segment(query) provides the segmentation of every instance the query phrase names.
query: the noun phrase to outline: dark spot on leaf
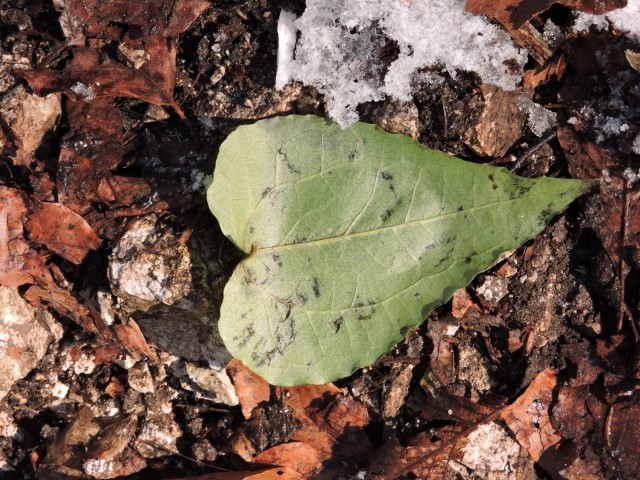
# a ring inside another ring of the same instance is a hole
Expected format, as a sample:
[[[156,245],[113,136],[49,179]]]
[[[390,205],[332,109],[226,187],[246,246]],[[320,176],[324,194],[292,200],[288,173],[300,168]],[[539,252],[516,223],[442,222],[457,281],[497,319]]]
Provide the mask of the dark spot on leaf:
[[[471,263],[472,259],[472,257],[471,256],[467,256],[465,259],[465,263]]]
[[[357,316],[357,320],[369,320],[371,317],[371,315],[366,315],[362,314]]]
[[[492,188],[493,190],[497,190],[499,188],[496,182],[495,183],[495,178],[493,174],[489,174],[488,177],[488,178],[492,183]]]
[[[353,308],[359,308],[364,306],[364,302],[363,304],[362,301],[358,300],[360,301],[355,302],[353,306],[355,307]]]
[[[269,187],[268,187],[264,189],[262,193],[262,197],[264,198],[265,196],[269,194],[269,193],[272,189]]]
[[[514,199],[522,197],[528,193],[532,189],[532,184],[526,179],[524,179],[517,177],[512,180],[513,182],[513,190],[509,198]]]
[[[280,260],[280,256],[276,254],[273,254],[272,257],[273,261],[280,267],[284,266]]]
[[[331,326],[332,325],[334,329],[336,334],[338,333],[344,320],[345,319],[341,316],[331,322]]]
[[[278,150],[277,159],[284,164],[289,171],[291,173],[296,174],[300,174],[300,169],[296,166],[291,163],[288,158],[287,155],[280,150]]]
[[[435,266],[435,267],[439,267],[447,261],[450,260],[452,254],[455,249],[455,247],[451,247],[449,250]]]
[[[249,233],[252,234],[253,234],[255,230],[254,227],[250,227],[249,229]]]
[[[402,335],[406,335],[407,331],[408,333],[409,327],[407,326],[405,326],[400,329],[400,334]]]
[[[389,209],[380,214],[380,217],[383,222],[387,220],[392,215],[393,211]]]
[[[389,172],[385,171],[381,171],[379,175],[383,180],[391,180],[394,178],[392,174]]]
[[[303,293],[298,293],[297,296],[298,299],[302,305],[305,305],[308,301],[308,296]]]
[[[349,157],[348,155],[349,161],[354,161],[356,154],[357,151],[352,151],[351,153],[350,151]]]
[[[389,189],[391,192],[395,192],[395,186],[392,184],[389,185]]]
[[[464,210],[464,208],[462,205],[458,207],[457,211],[460,212]]]
[[[312,289],[316,298],[319,298],[321,294],[320,289],[319,281],[317,277],[314,277],[312,281]]]

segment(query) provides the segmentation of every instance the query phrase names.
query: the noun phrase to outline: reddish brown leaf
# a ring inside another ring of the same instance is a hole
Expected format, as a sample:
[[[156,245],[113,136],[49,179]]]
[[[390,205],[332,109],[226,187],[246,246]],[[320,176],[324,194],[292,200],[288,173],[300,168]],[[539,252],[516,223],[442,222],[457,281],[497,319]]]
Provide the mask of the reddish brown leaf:
[[[266,381],[246,367],[238,360],[232,359],[227,366],[227,371],[233,382],[235,390],[244,416],[247,420],[251,417],[251,413],[256,406],[262,402],[268,402],[270,397],[270,386]]]
[[[70,293],[55,286],[56,285],[52,283],[47,285],[47,289],[36,286],[32,286],[25,292],[24,296],[26,300],[33,304],[44,303],[61,314],[73,320],[86,330],[92,333],[100,333],[101,331],[94,320],[92,313],[88,308],[80,304]]]
[[[313,403],[317,403],[316,408],[320,405],[323,405],[330,401],[342,391],[331,383],[319,385],[304,385],[296,387],[288,387],[284,389],[287,399],[287,403],[291,409],[300,412],[313,407]]]
[[[268,449],[254,457],[254,462],[276,465],[288,468],[302,475],[303,477],[308,478],[321,470],[324,457],[322,453],[312,446],[306,443],[298,442],[292,442],[275,446]]]
[[[151,194],[151,189],[147,181],[141,178],[136,178],[105,174],[102,178],[99,184],[97,193],[100,200],[115,207],[122,206],[129,206],[147,197]]]
[[[131,351],[139,352],[154,361],[158,361],[157,355],[151,350],[138,325],[131,317],[126,324],[120,324],[115,326],[116,335],[124,347]]]
[[[94,250],[100,246],[101,241],[86,221],[79,215],[63,205],[56,203],[35,203],[26,226],[29,233],[30,239],[41,244],[74,264],[80,264],[86,256],[89,250]]]
[[[459,320],[462,319],[465,314],[469,308],[474,308],[479,311],[482,309],[474,303],[471,297],[464,288],[456,290],[452,299],[452,316]]]
[[[538,374],[523,394],[512,404],[506,407],[502,412],[502,417],[516,437],[521,446],[527,450],[534,461],[538,461],[544,451],[558,443],[561,439],[554,430],[549,417],[549,410],[553,397],[553,391],[557,383],[556,375],[553,370],[547,369]]]
[[[18,190],[0,186],[0,284],[9,287],[16,287],[23,284],[32,282],[33,278],[28,268],[29,260],[35,260],[36,265],[38,260],[25,240],[23,232],[23,218],[27,212],[22,193]]]
[[[454,346],[450,335],[457,330],[456,326],[451,320],[446,318],[441,320],[430,322],[429,325],[428,335],[431,340],[433,345],[433,349],[430,354],[430,367],[435,377],[441,385],[449,385],[455,381],[457,372],[455,367]],[[464,289],[462,289],[457,292],[464,292],[466,299],[462,295],[458,293],[458,302],[471,302],[468,307],[459,308],[458,313],[462,310],[466,312],[475,306]]]
[[[28,212],[22,192],[18,190],[0,186],[0,284],[9,287],[16,287],[27,283],[31,283],[35,280],[42,284],[55,284],[49,270],[40,256],[30,246],[25,240],[23,223]]]
[[[138,425],[138,417],[135,415],[126,415],[119,418],[113,419],[109,425],[104,428],[93,438],[91,443],[85,453],[87,458],[103,460],[110,460],[122,453],[132,439]]]
[[[524,88],[532,90],[549,81],[554,77],[559,80],[562,78],[566,69],[566,62],[564,54],[553,56],[545,65],[540,65],[533,69],[525,71],[523,82]]]
[[[469,12],[475,15],[483,14],[495,20],[504,25],[517,29],[530,20],[547,9],[554,3],[559,3],[571,8],[589,13],[600,14],[626,6],[628,0],[467,0],[465,9]]]
[[[142,2],[136,2],[117,0],[105,3],[98,0],[57,0],[53,3],[61,13],[61,24],[70,44],[77,45],[83,44],[86,37],[96,37],[105,36],[114,38],[113,29],[109,28],[112,24],[123,24],[139,27],[145,36],[156,31],[165,36],[175,36],[185,31],[202,12],[209,6],[209,2],[202,0],[179,0],[175,2],[163,0],[153,0]]]
[[[562,356],[577,366],[575,378],[570,379],[570,385],[575,387],[593,384],[604,371],[604,366],[590,342],[584,341],[579,343],[566,344],[561,347]]]
[[[129,97],[142,100],[159,105],[170,105],[177,109],[178,114],[183,114],[172,99],[173,81],[172,76],[175,72],[175,49],[172,43],[167,44],[166,40],[161,38],[150,42],[150,47],[154,49],[155,63],[159,68],[151,70],[147,69],[136,70],[109,59],[91,68],[78,68],[68,67],[61,71],[49,69],[21,72],[30,87],[40,95],[45,95],[56,92],[62,92],[71,98],[78,100],[82,99],[91,100],[99,96]],[[161,57],[160,51],[164,50],[165,57]]]
[[[640,201],[640,193],[637,188],[629,188],[617,166],[617,162],[603,149],[591,142],[582,142],[570,126],[559,127],[557,135],[561,146],[567,158],[570,173],[573,177],[585,179],[600,179],[607,172],[608,176],[601,182],[599,200],[601,204],[598,209],[602,213],[598,216],[592,215],[593,224],[592,226],[614,265],[619,265],[621,251],[626,250],[640,249],[640,222],[640,217],[635,210],[628,212],[626,230],[633,233],[627,237],[627,245],[621,245],[621,232],[626,202],[631,206],[637,206]]]
[[[596,422],[588,408],[586,402],[590,395],[588,386],[574,387],[566,387],[562,386],[559,390],[556,404],[553,406],[551,419],[557,433],[566,439],[573,439],[586,437],[590,430],[595,426]]]
[[[273,468],[269,469],[266,469],[250,471],[233,471],[207,474],[203,475],[177,478],[172,480],[300,480],[304,478],[299,473],[287,468]]]

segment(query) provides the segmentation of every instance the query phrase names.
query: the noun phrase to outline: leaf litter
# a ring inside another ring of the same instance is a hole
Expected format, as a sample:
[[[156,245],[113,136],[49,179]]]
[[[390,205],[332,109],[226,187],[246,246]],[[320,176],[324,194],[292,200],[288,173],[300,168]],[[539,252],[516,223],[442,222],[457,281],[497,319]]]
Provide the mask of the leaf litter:
[[[505,33],[531,56],[522,72],[527,93],[518,85],[508,108],[516,113],[520,96],[558,113],[558,143],[555,126],[536,139],[521,115],[496,117],[492,126],[490,88],[469,72],[445,73],[440,80],[425,71],[413,77],[415,95],[402,102],[385,100],[359,106],[359,117],[393,131],[409,133],[428,146],[480,161],[483,154],[528,176],[565,175],[564,156],[572,176],[601,180],[600,189],[526,245],[502,259],[486,274],[508,284],[508,294],[488,302],[486,278],[458,292],[453,318],[446,305],[373,366],[331,386],[314,387],[287,400],[285,390],[261,382],[254,399],[249,388],[237,408],[196,397],[176,363],[144,335],[136,319],[121,310],[106,278],[107,251],[140,215],[159,214],[175,225],[177,238],[201,237],[204,199],[183,186],[195,184],[193,169],[210,173],[210,154],[237,124],[280,113],[324,114],[328,106],[313,88],[296,84],[275,92],[278,8],[259,0],[232,5],[150,2],[146,6],[55,1],[36,9],[10,0],[0,20],[7,33],[0,66],[0,89],[6,101],[23,77],[33,79],[33,88],[58,88],[61,110],[32,110],[41,102],[35,93],[0,110],[0,282],[35,307],[33,330],[52,343],[30,375],[15,382],[0,404],[0,470],[10,478],[49,474],[54,478],[92,473],[94,477],[158,475],[175,478],[309,478],[290,468],[265,466],[252,460],[264,450],[270,461],[317,472],[323,478],[366,478],[380,471],[395,475],[411,469],[421,477],[531,478],[535,468],[527,449],[537,433],[562,439],[541,452],[536,468],[558,478],[633,478],[637,469],[637,439],[629,428],[637,414],[637,342],[632,328],[637,317],[637,206],[635,173],[637,72],[628,64],[626,50],[638,51],[627,11],[614,10],[625,2],[520,2],[530,12],[522,25],[504,25]],[[207,224],[216,280],[223,285],[238,259],[214,225]],[[30,218],[41,204],[64,206],[62,217],[45,219],[39,237],[32,236]],[[499,420],[505,402],[511,405],[516,430],[527,432],[521,446]],[[101,244],[89,233],[70,242],[60,233],[73,217],[75,225],[88,224]],[[399,55],[393,42],[384,41],[382,70]],[[27,350],[4,355],[23,367]],[[555,386],[537,377],[549,367],[557,379]],[[495,7],[509,2],[475,2],[505,18]],[[78,418],[78,438],[64,434]],[[287,8],[301,16],[305,6],[288,3]],[[527,393],[544,399],[533,410]],[[177,104],[191,124],[183,125],[175,109]],[[533,413],[546,421],[543,428],[531,423]],[[471,130],[506,134],[469,136]],[[299,446],[310,455],[298,458],[294,453]],[[598,15],[575,14],[575,7]],[[91,82],[105,80],[104,90]]]

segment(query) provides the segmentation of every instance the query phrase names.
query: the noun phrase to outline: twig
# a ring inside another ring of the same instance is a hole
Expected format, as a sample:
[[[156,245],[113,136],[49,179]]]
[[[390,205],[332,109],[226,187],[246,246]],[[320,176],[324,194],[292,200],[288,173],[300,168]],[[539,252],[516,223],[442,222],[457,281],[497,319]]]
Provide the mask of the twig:
[[[550,141],[556,137],[556,133],[555,128],[545,135],[535,144],[522,154],[518,158],[510,169],[511,172],[515,172],[521,168],[524,163],[530,156],[541,148]]]
[[[625,316],[625,312],[628,313],[633,333],[636,341],[638,340],[638,332],[633,319],[625,303],[625,286],[626,280],[625,255],[627,240],[627,228],[630,204],[629,206],[629,195],[632,185],[630,178],[625,178],[623,196],[623,203],[619,244],[618,278],[620,286],[619,294],[618,323],[617,328],[619,332],[622,328]]]

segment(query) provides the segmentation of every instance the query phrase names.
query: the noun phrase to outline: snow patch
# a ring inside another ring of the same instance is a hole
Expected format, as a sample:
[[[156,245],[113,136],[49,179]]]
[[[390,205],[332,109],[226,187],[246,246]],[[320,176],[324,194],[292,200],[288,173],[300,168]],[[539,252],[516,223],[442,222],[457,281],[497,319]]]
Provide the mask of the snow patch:
[[[513,90],[521,79],[522,69],[528,54],[514,46],[508,34],[481,16],[474,16],[464,11],[464,0],[438,0],[406,2],[382,2],[378,0],[356,0],[349,2],[334,0],[308,0],[305,12],[294,24],[301,35],[292,64],[288,63],[284,52],[279,65],[286,70],[278,73],[281,83],[288,75],[286,68],[291,65],[291,78],[316,87],[328,100],[328,114],[344,128],[359,119],[356,108],[360,103],[383,100],[386,95],[398,100],[408,100],[413,93],[420,70],[427,68],[456,77],[458,70],[476,72],[484,83],[493,84],[507,90]],[[284,27],[280,39],[281,45],[287,45],[292,33]],[[389,53],[395,46],[398,53],[394,61]]]
[[[592,27],[597,30],[607,30],[610,24],[616,30],[624,32],[631,38],[640,42],[640,0],[629,0],[626,7],[612,11],[602,15],[594,15],[581,12],[576,17],[573,28],[573,32],[580,33],[586,32]]]

